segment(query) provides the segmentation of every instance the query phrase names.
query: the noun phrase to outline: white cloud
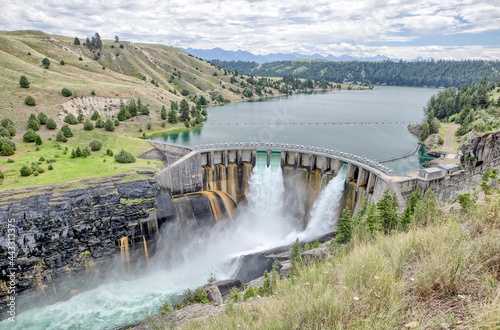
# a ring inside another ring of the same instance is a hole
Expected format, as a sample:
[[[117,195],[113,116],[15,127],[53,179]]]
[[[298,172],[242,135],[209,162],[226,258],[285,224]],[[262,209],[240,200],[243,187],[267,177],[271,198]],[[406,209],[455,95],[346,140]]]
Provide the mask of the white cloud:
[[[478,34],[489,31],[500,31],[500,0],[420,0],[367,0],[363,1],[335,0],[293,0],[285,1],[225,0],[208,1],[204,0],[172,0],[168,1],[152,0],[74,0],[69,3],[58,0],[35,2],[24,0],[3,0],[0,18],[0,30],[38,29],[50,33],[84,37],[99,32],[103,38],[111,39],[117,34],[125,41],[160,43],[182,47],[205,48],[219,47],[231,50],[244,49],[254,53],[293,52],[321,53],[339,51],[367,54],[372,51],[394,52],[399,58],[413,50],[408,57],[425,56],[410,46],[412,41],[434,35],[451,35]],[[442,57],[449,56],[459,58],[465,54],[479,55],[470,50],[484,51],[484,57],[497,56],[498,53],[476,45],[441,49]],[[392,43],[390,48],[362,45]],[[394,43],[402,45],[395,48]]]

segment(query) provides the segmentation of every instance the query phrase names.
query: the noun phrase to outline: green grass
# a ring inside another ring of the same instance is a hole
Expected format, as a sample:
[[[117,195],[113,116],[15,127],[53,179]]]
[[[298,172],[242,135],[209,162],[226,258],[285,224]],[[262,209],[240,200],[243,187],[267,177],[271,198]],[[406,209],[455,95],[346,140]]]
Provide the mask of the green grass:
[[[139,170],[158,170],[163,166],[158,161],[137,159],[135,163],[129,164],[122,164],[115,162],[114,157],[106,156],[106,149],[111,149],[115,154],[124,149],[136,156],[152,148],[150,144],[143,140],[124,136],[120,136],[116,133],[107,132],[101,129],[90,131],[83,130],[81,124],[72,127],[74,137],[68,139],[67,144],[53,141],[45,141],[37,151],[34,143],[17,143],[18,150],[14,156],[0,158],[0,170],[4,173],[5,179],[0,186],[1,190],[74,180],[91,177],[102,177],[125,172],[135,172]],[[21,177],[19,171],[23,165],[29,165],[33,162],[37,163],[42,156],[46,159],[57,159],[52,165],[55,169],[48,171],[48,165],[46,161],[39,165],[46,170],[37,176]],[[103,143],[102,149],[85,158],[71,158],[71,148],[84,147],[95,138]],[[67,154],[62,154],[66,146],[69,150]],[[12,159],[15,163],[7,163],[8,158]]]
[[[189,129],[185,127],[183,123],[181,122],[182,123],[173,124],[172,126],[157,130],[151,131],[143,128],[143,132],[146,133],[145,137],[142,136],[142,133],[135,136],[137,138],[141,138],[141,139],[145,138],[149,138],[155,135],[158,135],[172,133],[184,131]]]

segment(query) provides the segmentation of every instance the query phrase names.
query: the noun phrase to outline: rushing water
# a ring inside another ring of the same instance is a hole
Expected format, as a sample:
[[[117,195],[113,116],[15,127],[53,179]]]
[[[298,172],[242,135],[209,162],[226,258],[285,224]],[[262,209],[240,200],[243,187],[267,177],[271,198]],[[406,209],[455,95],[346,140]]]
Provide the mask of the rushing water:
[[[418,139],[407,131],[407,122],[420,122],[423,117],[423,108],[428,100],[439,89],[425,88],[376,86],[373,90],[353,91],[340,91],[303,94],[265,99],[261,101],[236,103],[208,108],[209,116],[204,126],[189,131],[153,137],[156,139],[188,146],[226,142],[276,142],[307,145],[339,150],[378,160],[407,154],[414,149]],[[406,159],[387,164],[399,173],[404,173],[419,167],[419,156],[415,155]]]
[[[135,323],[145,319],[148,315],[157,313],[162,302],[169,301],[173,303],[180,299],[180,294],[187,288],[193,288],[205,284],[211,273],[216,273],[218,280],[234,277],[240,256],[291,243],[298,237],[302,239],[314,238],[333,229],[337,216],[340,197],[344,188],[345,169],[328,183],[313,207],[309,223],[306,229],[302,230],[299,219],[291,219],[286,210],[295,207],[292,202],[287,202],[283,176],[279,157],[271,157],[271,165],[267,167],[267,155],[258,159],[249,181],[249,186],[246,194],[248,203],[237,210],[234,220],[221,221],[210,231],[181,234],[175,222],[163,226],[157,245],[159,249],[150,260],[150,267],[146,275],[130,280],[120,278],[101,285],[95,289],[84,292],[74,296],[69,300],[27,311],[17,316],[15,325],[7,321],[0,323],[0,329],[110,329]]]

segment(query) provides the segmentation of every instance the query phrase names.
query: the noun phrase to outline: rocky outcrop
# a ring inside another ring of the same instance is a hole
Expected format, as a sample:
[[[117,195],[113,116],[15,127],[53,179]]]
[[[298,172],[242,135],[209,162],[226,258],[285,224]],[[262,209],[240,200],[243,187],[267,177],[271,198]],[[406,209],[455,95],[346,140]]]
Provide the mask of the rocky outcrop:
[[[500,157],[500,131],[498,132],[492,133],[471,139],[468,143],[464,144],[460,147],[462,154],[460,161],[465,164],[469,158],[477,157],[476,162],[481,164],[489,161],[496,158]]]
[[[122,174],[111,177],[85,180],[59,185],[51,185],[4,191],[0,193],[0,287],[6,283],[11,272],[8,251],[15,251],[13,256],[18,298],[25,310],[30,304],[55,295],[59,299],[64,299],[75,293],[85,282],[93,282],[88,279],[79,281],[79,274],[90,273],[98,274],[98,270],[109,265],[118,250],[117,240],[135,232],[138,223],[149,216],[148,210],[153,209],[156,195],[159,189],[153,174],[143,175],[138,180],[128,181],[130,174]],[[0,315],[4,315],[6,306],[7,292],[0,290]],[[9,230],[9,224],[14,224],[15,232]],[[70,276],[73,287],[66,282]],[[8,235],[13,233],[16,239],[12,240]],[[65,281],[64,290],[58,286]],[[14,249],[7,248],[14,241]]]
[[[413,125],[408,125],[407,128],[410,133],[418,137],[420,137],[420,136],[422,132],[422,128],[420,124],[411,124]]]

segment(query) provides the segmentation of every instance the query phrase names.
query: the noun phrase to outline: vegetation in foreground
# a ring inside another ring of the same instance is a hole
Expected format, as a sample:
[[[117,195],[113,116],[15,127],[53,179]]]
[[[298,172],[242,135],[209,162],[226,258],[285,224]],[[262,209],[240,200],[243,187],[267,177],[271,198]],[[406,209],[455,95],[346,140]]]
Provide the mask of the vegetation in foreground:
[[[333,258],[307,266],[297,264],[290,278],[275,278],[272,282],[273,296],[248,300],[239,305],[227,304],[224,314],[202,322],[193,322],[187,325],[188,329],[271,328],[370,328],[376,329],[397,328],[468,328],[491,329],[500,327],[500,207],[500,195],[494,189],[489,191],[485,203],[462,203],[463,208],[444,214],[439,211],[435,203],[428,203],[416,215],[406,230],[388,232],[378,231],[372,236],[355,229],[349,243],[339,247]]]

